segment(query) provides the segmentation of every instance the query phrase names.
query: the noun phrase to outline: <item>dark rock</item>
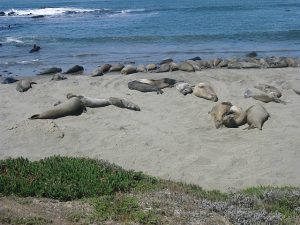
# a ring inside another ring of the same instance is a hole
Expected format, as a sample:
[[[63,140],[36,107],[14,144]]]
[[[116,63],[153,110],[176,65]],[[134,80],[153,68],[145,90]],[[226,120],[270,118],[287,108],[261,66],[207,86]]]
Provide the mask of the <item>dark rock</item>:
[[[42,15],[35,15],[37,16],[34,16],[30,17],[35,19],[38,18],[44,18],[46,16]]]
[[[17,14],[13,11],[9,12],[7,15],[9,16],[13,16]]]
[[[66,74],[78,74],[83,72],[84,70],[84,68],[82,66],[76,65],[72,67],[65,72],[63,73]]]
[[[0,12],[0,16],[5,16],[5,12],[1,11]]]
[[[38,52],[41,48],[41,47],[36,45],[35,43],[33,47],[29,52],[29,53]]]
[[[190,59],[187,60],[197,61],[195,60],[201,60],[201,58],[197,56],[198,57],[194,57]]]
[[[248,57],[252,58],[257,57],[257,53],[254,51],[251,52],[246,54],[246,57]]]
[[[0,45],[1,48],[3,46],[1,42]]]
[[[54,67],[50,67],[52,68],[47,69],[42,72],[41,72],[37,75],[48,75],[56,73],[59,73],[63,70],[60,68]]]

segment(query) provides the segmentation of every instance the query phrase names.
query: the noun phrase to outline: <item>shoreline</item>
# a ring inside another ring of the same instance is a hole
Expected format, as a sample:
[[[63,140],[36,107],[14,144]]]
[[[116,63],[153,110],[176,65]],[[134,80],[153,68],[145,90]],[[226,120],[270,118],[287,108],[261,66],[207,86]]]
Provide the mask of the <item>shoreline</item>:
[[[23,156],[34,160],[53,155],[82,156],[106,160],[119,165],[126,169],[132,169],[163,178],[195,184],[207,189],[227,190],[231,188],[239,189],[251,186],[266,185],[300,185],[297,171],[300,154],[298,154],[300,121],[299,112],[299,96],[289,89],[290,85],[299,82],[298,77],[300,68],[281,68],[277,69],[208,69],[191,73],[180,71],[161,73],[138,73],[125,76],[119,75],[94,77],[69,75],[67,80],[59,81],[50,81],[50,76],[35,76],[31,78],[38,83],[26,92],[20,93],[15,90],[16,84],[0,85],[0,95],[2,106],[0,111],[1,127],[1,137],[0,158]],[[258,102],[253,99],[243,99],[243,93],[246,88],[259,83],[266,83],[278,87],[283,93],[283,100],[287,101],[287,105],[272,103],[262,103],[272,116],[265,124],[262,131],[256,129],[247,131],[243,127],[232,129],[224,128],[216,130],[207,112],[217,103],[198,98],[192,95],[183,96],[174,88],[163,89],[165,94],[143,93],[128,89],[127,82],[142,78],[157,79],[166,77],[181,80],[194,84],[201,82],[206,82],[212,84],[220,101],[230,101],[245,109]],[[116,97],[128,99],[141,107],[141,113],[109,106],[102,108],[88,109],[86,113],[79,116],[73,116],[52,120],[27,120],[30,116],[50,108],[59,100],[64,101],[68,92],[91,97],[107,98]]]

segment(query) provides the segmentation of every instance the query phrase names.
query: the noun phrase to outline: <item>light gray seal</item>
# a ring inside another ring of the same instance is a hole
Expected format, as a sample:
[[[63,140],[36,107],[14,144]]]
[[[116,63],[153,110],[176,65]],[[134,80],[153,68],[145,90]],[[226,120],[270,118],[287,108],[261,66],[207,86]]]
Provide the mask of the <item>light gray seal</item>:
[[[185,62],[183,62],[179,64],[178,67],[179,70],[187,72],[194,72],[195,70],[193,66],[194,65],[189,64],[191,63]]]
[[[30,80],[21,80],[17,83],[16,90],[20,92],[25,92],[31,88],[32,88],[32,84],[38,84],[34,82],[33,82]]]
[[[245,129],[250,129],[257,128],[262,131],[262,127],[265,121],[267,121],[270,116],[266,109],[260,104],[255,104],[246,110],[247,116],[247,122],[249,126],[249,127]]]
[[[72,67],[65,72],[63,73],[66,74],[79,74],[83,72],[84,70],[84,68],[83,67],[79,65],[76,65]]]
[[[184,95],[190,94],[193,93],[193,86],[185,82],[179,82],[175,84],[176,89],[181,93]]]
[[[268,94],[277,97],[275,98],[279,98],[283,95],[282,94],[276,87],[266,84],[260,84],[256,85],[253,87],[264,92]]]
[[[138,72],[137,71],[137,68],[135,66],[131,65],[127,65],[121,70],[121,74],[128,75],[134,73]]]
[[[104,107],[110,105],[111,105],[110,101],[105,99],[101,99],[95,98],[85,97],[80,95],[76,95],[72,93],[68,93],[66,97],[69,99],[76,97],[81,100],[84,106],[87,107],[91,108]]]
[[[126,99],[123,99],[114,97],[110,97],[109,100],[110,103],[115,106],[120,108],[124,108],[136,111],[140,111],[140,107],[132,102]]]
[[[157,94],[161,94],[164,92],[159,87],[145,83],[137,81],[138,80],[133,80],[135,81],[128,82],[128,88],[132,90],[136,90],[142,92],[156,92]]]
[[[273,102],[278,103],[286,104],[286,102],[273,95],[269,94],[257,89],[250,89],[248,87],[244,93],[244,97],[247,98],[248,98],[252,97],[253,99],[261,101],[265,103]]]
[[[226,127],[231,128],[236,128],[243,125],[247,123],[247,115],[246,110],[245,112],[242,108],[235,106],[231,106],[229,111],[227,115],[225,115],[223,119],[223,123]]]
[[[158,80],[152,79],[142,79],[136,80],[142,83],[149,84],[153,86],[155,86],[161,89],[168,87],[174,87],[174,85],[178,82],[174,79],[167,78],[164,78],[160,79],[156,79]]]
[[[48,75],[62,72],[62,69],[57,67],[53,67],[49,68],[39,73],[38,75]]]
[[[217,102],[218,100],[218,98],[215,92],[211,86],[205,83],[198,83],[193,90],[194,95],[198,97],[206,99],[212,101]]]
[[[111,66],[110,64],[105,64],[97,68],[93,71],[91,76],[94,77],[98,76],[102,76],[110,70]]]
[[[76,116],[80,115],[84,112],[86,112],[86,109],[82,102],[79,98],[74,97],[65,102],[54,107],[54,108],[44,112],[40,114],[36,114],[30,117],[29,119],[55,119],[67,116]]]
[[[59,73],[58,73],[54,75],[53,76],[51,79],[51,80],[58,81],[67,79],[67,78],[63,76]]]
[[[124,67],[124,65],[119,63],[120,64],[112,64],[110,68],[110,72],[120,72]]]

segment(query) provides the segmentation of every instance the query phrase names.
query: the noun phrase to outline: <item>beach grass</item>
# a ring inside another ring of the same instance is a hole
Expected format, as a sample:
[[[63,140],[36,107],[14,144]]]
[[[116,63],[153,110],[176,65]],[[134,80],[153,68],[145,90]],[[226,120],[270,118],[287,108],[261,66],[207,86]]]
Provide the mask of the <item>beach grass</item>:
[[[176,208],[184,207],[184,210],[193,211],[198,207],[219,214],[235,224],[242,217],[251,222],[255,216],[261,218],[262,222],[274,221],[278,223],[292,223],[300,217],[300,189],[295,187],[253,187],[233,192],[222,192],[215,190],[205,190],[198,186],[165,180],[146,175],[140,172],[125,170],[120,167],[105,161],[84,158],[53,156],[37,161],[32,161],[22,158],[0,160],[0,192],[1,196],[38,197],[56,199],[62,201],[80,200],[87,202],[93,207],[94,211],[89,217],[89,221],[104,221],[111,220],[126,223],[134,222],[142,224],[168,224],[166,218],[172,214]],[[24,224],[28,219],[33,221],[32,224],[43,224],[45,220],[36,218],[16,219],[16,224]],[[75,221],[80,220],[80,214],[74,214],[71,219]],[[11,219],[7,217],[0,216],[3,223]],[[179,224],[184,221],[171,220]],[[232,209],[240,210],[233,214]]]

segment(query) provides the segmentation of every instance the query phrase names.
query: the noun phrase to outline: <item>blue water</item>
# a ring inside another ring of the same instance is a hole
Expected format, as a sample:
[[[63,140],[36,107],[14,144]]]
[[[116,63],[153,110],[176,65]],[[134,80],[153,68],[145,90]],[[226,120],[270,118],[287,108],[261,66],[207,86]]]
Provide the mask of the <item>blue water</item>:
[[[0,74],[4,74],[3,69],[16,75],[32,75],[44,68],[51,66],[57,66],[65,69],[76,64],[84,65],[88,72],[100,64],[117,62],[132,61],[139,63],[145,63],[156,62],[164,58],[170,57],[176,60],[181,60],[197,56],[206,59],[217,57],[239,57],[250,51],[256,51],[262,56],[300,56],[300,0],[294,0],[176,0],[151,1],[147,0],[45,0],[0,0],[0,10],[5,12],[6,16],[0,17],[0,41],[3,45],[0,49]],[[29,51],[34,42],[42,47],[41,52],[30,54]],[[45,15],[45,18],[35,19],[31,17],[35,15]],[[7,16],[7,13],[12,11],[16,12],[15,16]]]

